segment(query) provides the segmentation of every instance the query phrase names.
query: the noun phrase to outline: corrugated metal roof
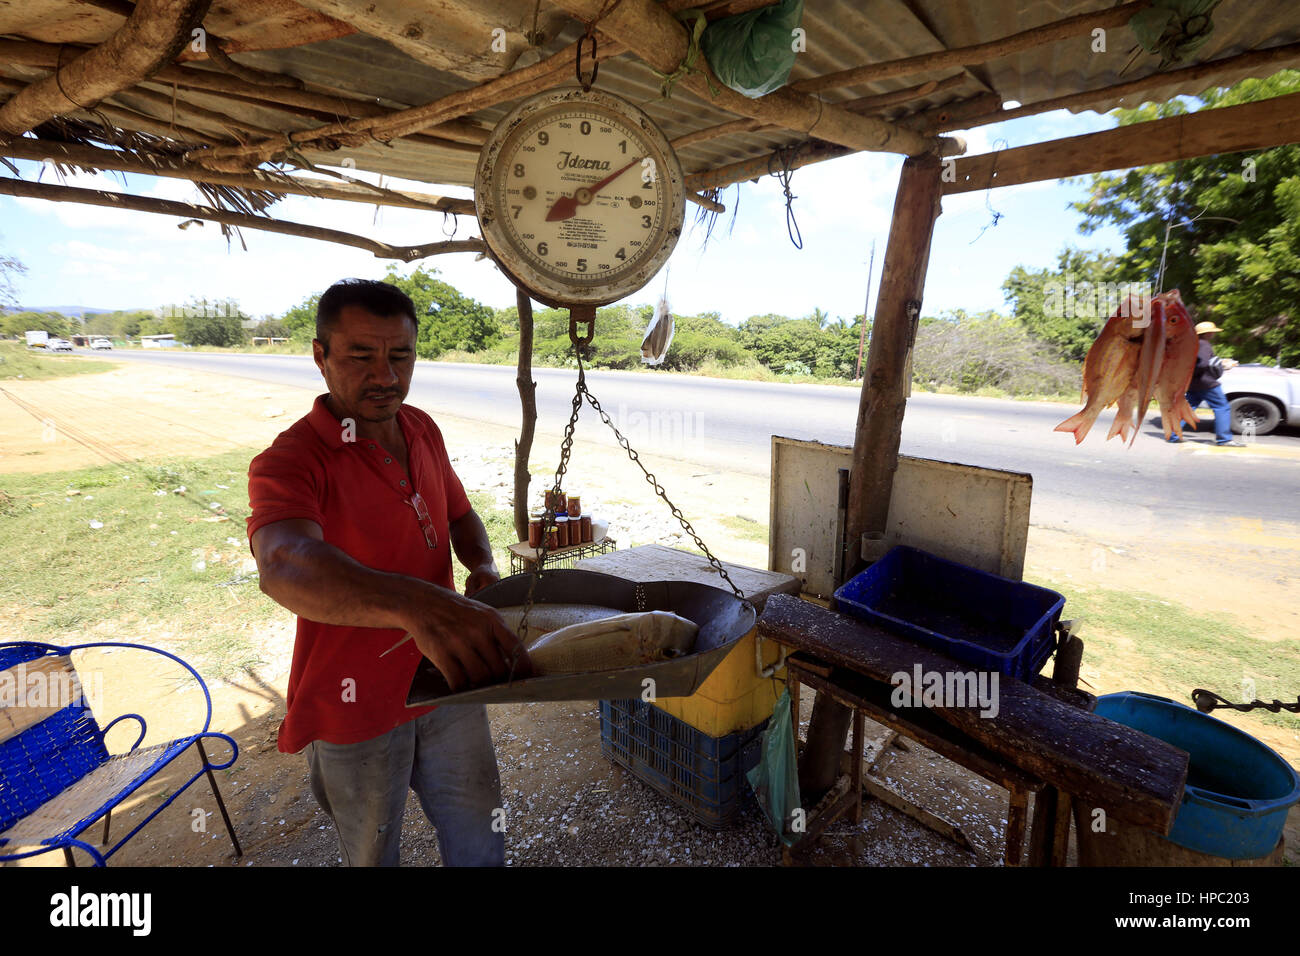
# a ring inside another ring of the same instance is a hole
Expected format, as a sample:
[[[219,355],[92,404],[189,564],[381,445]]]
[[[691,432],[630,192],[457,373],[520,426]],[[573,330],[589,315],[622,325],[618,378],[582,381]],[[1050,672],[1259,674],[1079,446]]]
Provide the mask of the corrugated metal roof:
[[[1052,0],[1031,4],[967,0],[805,0],[806,51],[797,60],[791,81],[924,53],[985,42],[1084,12],[1105,10],[1114,4],[1092,0]],[[383,40],[360,33],[338,36],[337,21],[308,10],[295,19],[290,0],[221,0],[212,7],[225,28],[259,49],[239,54],[239,62],[398,106],[421,104],[472,85],[476,79],[422,63]],[[1124,72],[1136,43],[1125,26],[1108,31],[1105,53],[1095,52],[1087,34],[966,68],[954,67],[826,91],[820,95],[830,104],[907,89],[931,80],[956,84],[881,111],[893,119],[992,91],[1002,99],[1026,104],[1141,77],[1154,71],[1156,58],[1143,53]],[[385,0],[379,12],[427,17],[412,29],[427,44],[444,44],[449,58],[467,64],[461,74],[482,73],[496,23],[531,23],[534,0],[492,0],[474,27],[474,5],[467,0],[441,0],[449,11],[445,36],[429,36],[428,4],[411,0]],[[358,168],[428,183],[471,184],[477,156],[471,147],[408,140],[337,151],[305,153],[315,162],[353,160]],[[660,97],[658,76],[632,55],[602,63],[597,85],[643,106],[671,138],[736,119],[680,85],[667,102]],[[1214,15],[1215,31],[1195,58],[1199,62],[1300,40],[1300,4],[1223,0]],[[0,0],[0,33],[61,42],[93,42],[105,38],[120,18],[73,0]],[[682,164],[689,173],[760,156],[803,139],[797,132],[775,129],[736,133],[681,148]],[[213,94],[186,94],[194,103],[229,114],[244,123],[276,129],[307,129],[320,121]],[[1248,72],[1238,70],[1211,83],[1173,82],[1155,89],[1141,99],[1162,100],[1239,80]],[[576,39],[584,28],[569,19],[567,27],[547,39],[542,51],[549,55]],[[513,104],[508,102],[468,117],[489,129]],[[338,0],[305,0],[303,5],[344,15],[349,4]],[[123,95],[140,112],[166,120],[170,110]],[[215,135],[230,135],[213,122],[187,119],[186,124]],[[512,35],[510,52],[500,57],[502,73],[523,42]],[[36,74],[0,63],[0,74],[31,77]],[[542,7],[542,22],[557,23],[557,10],[548,3]],[[1096,104],[1102,110],[1121,104],[1111,101]]]

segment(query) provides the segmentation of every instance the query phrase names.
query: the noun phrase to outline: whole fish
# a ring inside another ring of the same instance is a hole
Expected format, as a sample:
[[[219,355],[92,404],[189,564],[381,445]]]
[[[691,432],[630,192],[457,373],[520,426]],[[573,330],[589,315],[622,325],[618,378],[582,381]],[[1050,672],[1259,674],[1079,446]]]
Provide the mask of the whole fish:
[[[527,645],[527,650],[535,675],[600,671],[645,665],[686,655],[693,648],[699,629],[694,622],[667,611],[654,611],[623,614],[571,625],[549,632]]]
[[[620,610],[596,605],[576,604],[559,604],[535,603],[528,615],[526,634],[519,634],[519,626],[523,617],[525,605],[515,605],[497,609],[508,629],[526,644],[542,635],[573,624],[594,621],[623,614]],[[412,639],[408,634],[379,656],[385,656]]]
[[[1130,445],[1134,442],[1140,429],[1141,419],[1150,405],[1164,360],[1166,339],[1166,303],[1158,297],[1151,299],[1147,312],[1148,324],[1142,331],[1140,354],[1136,373],[1133,382],[1137,389],[1138,402],[1134,415],[1134,427],[1129,441]]]
[[[1156,383],[1156,396],[1160,409],[1162,424],[1166,440],[1174,434],[1182,438],[1181,422],[1185,422],[1196,430],[1198,423],[1195,413],[1186,400],[1186,392],[1195,367],[1198,345],[1198,339],[1190,316],[1183,305],[1179,293],[1176,289],[1157,297],[1165,300],[1166,320],[1166,336],[1163,362]]]
[[[1130,296],[1107,322],[1089,350],[1084,364],[1083,387],[1084,409],[1058,425],[1054,430],[1073,433],[1077,444],[1085,438],[1103,409],[1118,401],[1132,383],[1143,353],[1145,315],[1140,303]]]
[[[517,635],[527,645],[546,633],[575,624],[588,622],[621,615],[624,611],[597,605],[562,603],[537,603],[532,606],[527,618],[527,633],[519,634],[519,626],[524,614],[525,605],[509,606],[497,609],[509,630]]]

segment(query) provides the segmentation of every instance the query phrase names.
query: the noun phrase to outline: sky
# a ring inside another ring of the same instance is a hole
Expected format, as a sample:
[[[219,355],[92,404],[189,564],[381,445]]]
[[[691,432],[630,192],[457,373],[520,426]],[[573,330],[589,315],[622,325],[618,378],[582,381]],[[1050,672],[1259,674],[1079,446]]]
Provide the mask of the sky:
[[[246,252],[236,240],[228,244],[215,223],[179,230],[173,217],[33,199],[0,197],[0,253],[17,257],[29,270],[15,281],[21,306],[77,306],[110,309],[155,308],[196,298],[235,298],[250,316],[278,315],[345,276],[383,278],[388,263],[362,250],[307,239],[243,230]],[[820,307],[833,318],[861,315],[868,300],[867,278],[872,242],[877,246],[869,299],[874,307],[902,156],[861,153],[796,170],[791,183],[794,213],[803,242],[800,250],[788,238],[783,190],[773,177],[743,185],[726,189],[721,199],[727,206],[707,244],[688,203],[687,228],[665,269],[627,302],[652,304],[663,294],[677,315],[715,311],[734,325],[750,315],[772,312],[801,317]],[[935,230],[923,302],[926,316],[951,309],[1008,311],[1000,286],[1013,266],[1051,267],[1064,246],[1122,251],[1123,235],[1110,226],[1086,236],[1077,231],[1081,216],[1068,206],[1085,195],[1084,183],[1052,181],[945,197]],[[426,243],[445,236],[441,214],[290,196],[271,208],[274,217],[362,234],[394,244]],[[1060,111],[949,134],[965,137],[971,155],[1111,128],[1115,121],[1099,114]],[[489,260],[460,252],[423,261],[464,293],[497,308],[515,304],[514,288]],[[187,181],[130,174],[69,176],[65,184],[178,200],[201,201]],[[469,198],[471,190],[386,179],[385,185]],[[58,182],[52,171],[35,162],[17,162],[23,178]],[[477,222],[462,216],[455,238],[478,236]]]

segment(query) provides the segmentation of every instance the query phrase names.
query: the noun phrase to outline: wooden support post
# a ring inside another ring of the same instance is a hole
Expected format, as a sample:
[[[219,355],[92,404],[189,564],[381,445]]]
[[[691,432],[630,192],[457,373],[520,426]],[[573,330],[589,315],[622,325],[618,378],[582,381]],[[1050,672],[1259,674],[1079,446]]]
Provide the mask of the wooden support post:
[[[530,483],[529,462],[537,418],[536,399],[536,385],[531,376],[533,341],[533,318],[531,297],[524,290],[517,289],[517,307],[519,322],[519,346],[516,381],[521,400],[522,418],[520,438],[515,442],[514,487],[513,513],[516,532],[520,541],[528,541],[529,519],[528,496]]]
[[[846,576],[860,565],[860,539],[864,532],[885,532],[907,397],[910,392],[910,355],[918,322],[934,224],[940,211],[942,162],[936,155],[905,160],[900,177],[875,313],[856,425],[844,548]]]
[[[906,159],[900,177],[870,343],[857,420],[842,561],[846,580],[861,565],[859,540],[864,532],[885,530],[909,384],[910,354],[918,321],[933,228],[940,209],[942,161],[936,154]],[[808,733],[808,746],[800,766],[800,791],[816,795],[833,786],[851,715],[848,709],[820,693],[816,699]]]

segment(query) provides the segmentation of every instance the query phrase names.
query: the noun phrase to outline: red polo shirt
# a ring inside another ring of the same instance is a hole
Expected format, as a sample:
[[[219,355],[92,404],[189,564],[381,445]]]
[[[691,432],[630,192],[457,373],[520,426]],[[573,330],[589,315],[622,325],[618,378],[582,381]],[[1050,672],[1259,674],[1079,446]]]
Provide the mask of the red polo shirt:
[[[324,394],[316,399],[312,411],[285,431],[249,465],[250,514],[246,524],[249,538],[262,526],[287,519],[307,519],[318,523],[326,540],[371,569],[409,575],[452,589],[453,581],[448,526],[472,509],[449,460],[440,431],[429,415],[404,403],[396,415],[409,449],[410,478],[395,455],[375,442],[364,439],[345,441],[344,427],[326,407]],[[293,754],[315,739],[344,745],[374,738],[434,708],[406,708],[405,699],[421,655],[412,641],[384,657],[380,655],[404,635],[402,630],[327,625],[298,616],[285,716],[279,731],[278,750]],[[418,491],[432,520],[436,544],[432,549],[411,499]]]

